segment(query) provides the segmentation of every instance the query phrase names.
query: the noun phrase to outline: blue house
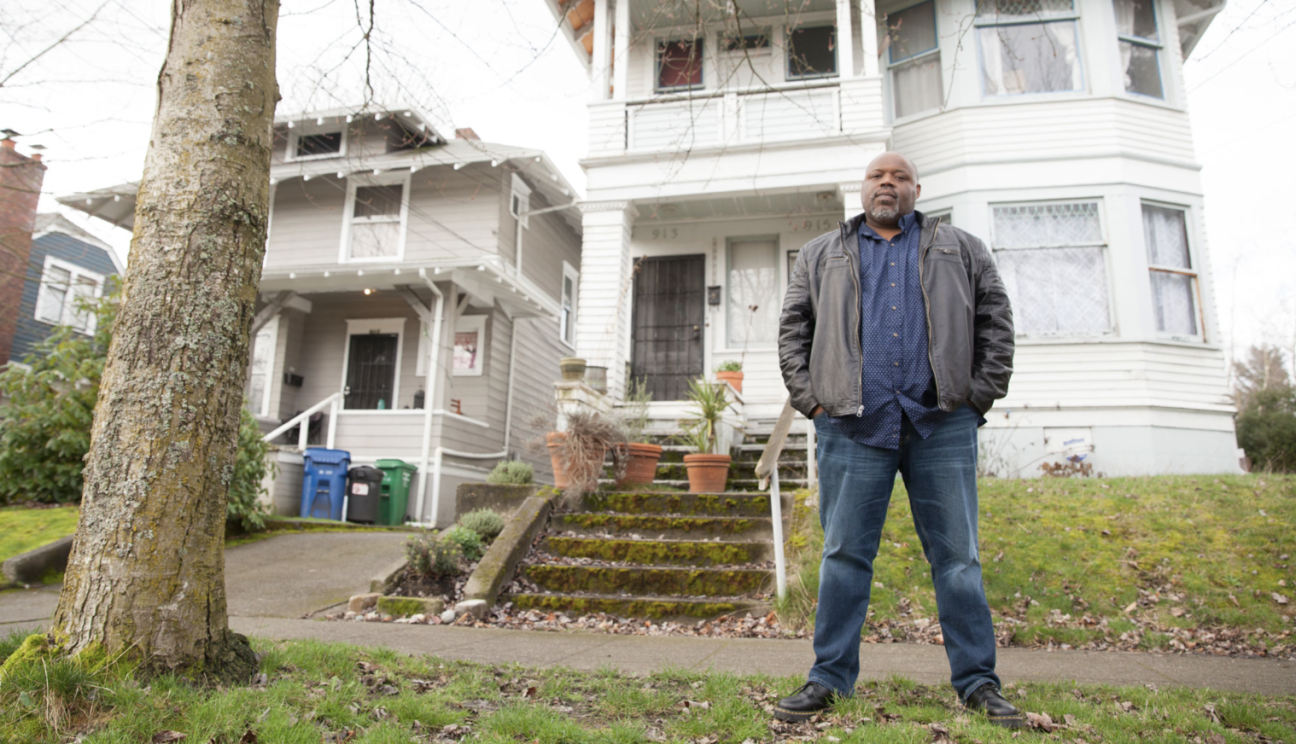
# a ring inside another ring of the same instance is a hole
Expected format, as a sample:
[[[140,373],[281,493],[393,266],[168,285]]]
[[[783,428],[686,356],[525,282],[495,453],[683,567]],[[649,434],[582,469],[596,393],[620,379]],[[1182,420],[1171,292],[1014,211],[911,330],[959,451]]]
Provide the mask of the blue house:
[[[60,325],[70,325],[87,334],[94,332],[95,316],[79,312],[76,299],[82,297],[99,297],[104,292],[108,278],[120,274],[123,269],[114,251],[105,243],[59,214],[50,213],[37,215],[11,357],[18,364]]]

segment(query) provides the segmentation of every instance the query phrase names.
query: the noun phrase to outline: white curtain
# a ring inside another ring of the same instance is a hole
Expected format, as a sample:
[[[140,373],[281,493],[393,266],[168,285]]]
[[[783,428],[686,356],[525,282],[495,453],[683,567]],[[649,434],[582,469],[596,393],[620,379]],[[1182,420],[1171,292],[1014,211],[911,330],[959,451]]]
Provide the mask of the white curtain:
[[[1018,334],[1099,333],[1111,330],[1107,284],[1102,248],[1097,247],[996,250],[995,259],[1013,307],[1014,323]]]
[[[1135,13],[1134,0],[1113,0],[1118,35],[1131,37],[1134,33],[1134,17]],[[1132,80],[1130,72],[1130,67],[1132,52],[1132,45],[1128,43],[1120,43],[1121,67],[1123,72],[1125,88],[1129,90],[1132,86]]]
[[[979,29],[984,87],[987,94],[1000,95],[1078,90],[1082,84],[1074,20],[1058,22],[989,26]]]
[[[732,242],[729,249],[728,302],[727,312],[728,346],[734,348],[755,345],[771,345],[776,342],[779,310],[778,283],[776,256],[777,244],[771,241]]]
[[[895,116],[898,118],[941,107],[943,98],[940,57],[938,53],[892,68],[892,86],[895,110]]]

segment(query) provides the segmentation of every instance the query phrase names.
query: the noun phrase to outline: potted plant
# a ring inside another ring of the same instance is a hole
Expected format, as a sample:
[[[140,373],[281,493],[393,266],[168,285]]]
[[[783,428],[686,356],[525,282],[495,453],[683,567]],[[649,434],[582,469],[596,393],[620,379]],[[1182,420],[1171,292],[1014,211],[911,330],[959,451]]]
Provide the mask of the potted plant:
[[[649,442],[646,431],[648,423],[648,404],[651,400],[651,395],[642,379],[632,379],[628,388],[625,400],[619,414],[619,423],[627,441],[623,446],[626,464],[623,477],[618,478],[617,486],[650,484],[655,479],[657,466],[663,450],[660,445]]]
[[[610,450],[613,458],[614,479],[624,478],[626,464],[624,454],[625,439],[617,423],[594,412],[582,410],[566,414],[566,430],[562,432],[550,432],[547,436],[555,470],[555,484],[558,488],[579,494],[593,492],[597,488],[605,457]],[[564,476],[562,484],[557,481],[560,466]]]
[[[684,456],[691,492],[723,492],[726,483],[731,459],[729,453],[717,454],[715,450],[718,444],[718,428],[724,412],[731,404],[723,385],[713,384],[701,379],[690,380],[687,396],[696,412],[696,417],[679,422],[684,429],[684,435],[679,438],[696,452]]]
[[[744,374],[742,370],[742,362],[737,360],[726,360],[714,368],[716,379],[720,382],[726,382],[733,387],[736,392],[741,393],[743,384]]]
[[[571,357],[566,357],[559,359],[560,370],[564,381],[579,381],[584,379],[587,364],[585,358]]]

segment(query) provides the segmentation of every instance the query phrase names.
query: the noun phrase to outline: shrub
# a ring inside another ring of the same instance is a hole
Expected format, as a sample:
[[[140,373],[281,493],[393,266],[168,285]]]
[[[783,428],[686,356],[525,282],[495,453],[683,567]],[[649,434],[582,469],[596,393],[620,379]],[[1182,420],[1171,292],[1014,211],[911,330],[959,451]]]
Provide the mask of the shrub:
[[[458,563],[463,554],[457,542],[443,539],[431,533],[426,533],[409,538],[404,545],[407,556],[410,562],[410,570],[417,576],[428,578],[440,578],[456,574],[458,570]]]
[[[487,482],[493,484],[507,484],[526,485],[532,483],[534,478],[533,467],[528,463],[512,460],[498,462],[487,478]]]
[[[466,527],[458,525],[445,530],[439,537],[440,541],[456,544],[465,559],[469,561],[476,561],[480,559],[484,551],[481,535],[475,531]]]
[[[738,360],[726,360],[717,365],[714,369],[715,372],[738,372],[742,371],[742,362]]]
[[[0,409],[0,502],[32,500],[45,503],[77,503],[81,498],[83,487],[83,462],[89,448],[94,411],[118,307],[119,295],[114,292],[100,299],[81,301],[83,309],[96,315],[94,336],[86,336],[62,325],[23,360],[28,370],[11,366],[0,374],[0,392],[10,400]],[[267,464],[268,446],[263,442],[255,420],[244,410],[241,418],[237,451],[227,508],[228,526],[250,532],[264,527],[264,510],[257,501],[264,475],[273,464]]]
[[[1247,406],[1239,412],[1236,420],[1238,445],[1243,448],[1252,463],[1252,469],[1274,472],[1296,472],[1296,391],[1289,387],[1276,387],[1256,392],[1247,400]]]
[[[493,540],[504,530],[505,522],[502,517],[490,509],[482,508],[468,513],[462,516],[459,521],[460,526],[475,532],[488,542]]]

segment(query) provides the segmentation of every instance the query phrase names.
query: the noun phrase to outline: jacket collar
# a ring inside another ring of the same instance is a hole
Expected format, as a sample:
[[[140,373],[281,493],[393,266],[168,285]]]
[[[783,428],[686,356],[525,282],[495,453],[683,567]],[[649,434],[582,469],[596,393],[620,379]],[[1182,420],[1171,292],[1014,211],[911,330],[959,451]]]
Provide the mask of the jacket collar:
[[[912,213],[915,215],[917,222],[921,229],[924,238],[929,237],[931,231],[936,224],[936,220],[927,216],[920,211],[916,210]],[[847,236],[854,235],[858,235],[860,225],[863,224],[865,218],[863,211],[843,223]],[[929,241],[923,240],[924,243]]]

